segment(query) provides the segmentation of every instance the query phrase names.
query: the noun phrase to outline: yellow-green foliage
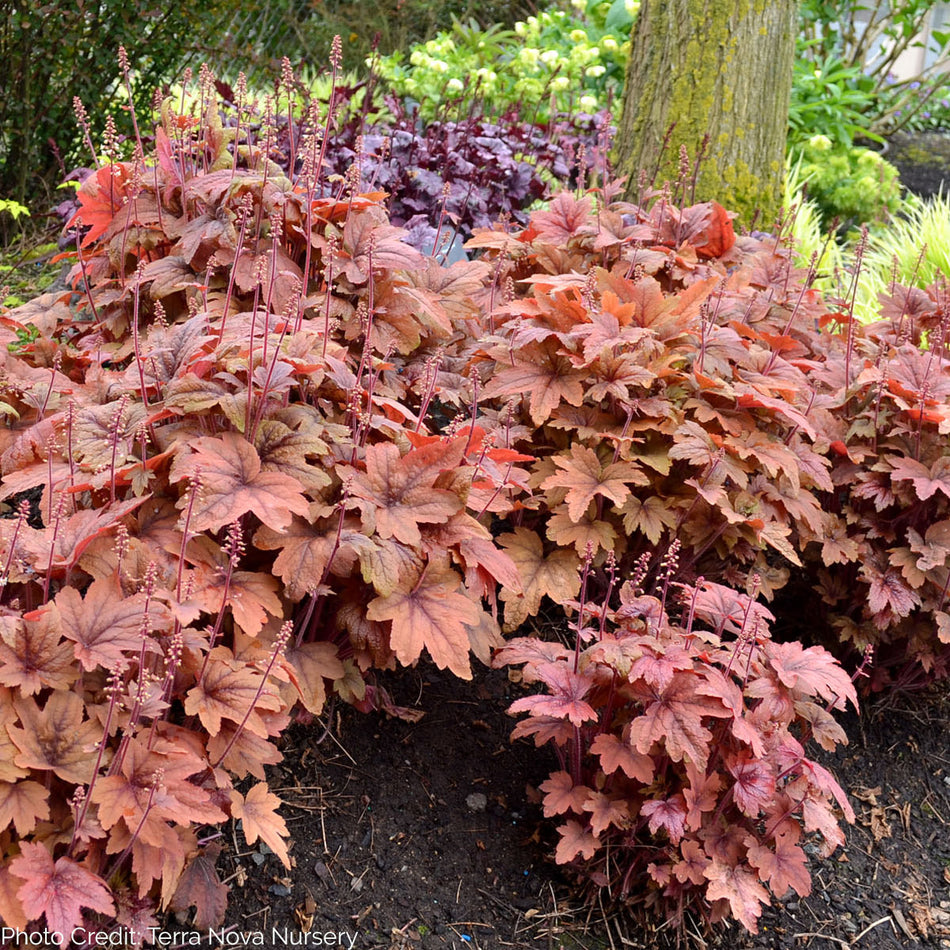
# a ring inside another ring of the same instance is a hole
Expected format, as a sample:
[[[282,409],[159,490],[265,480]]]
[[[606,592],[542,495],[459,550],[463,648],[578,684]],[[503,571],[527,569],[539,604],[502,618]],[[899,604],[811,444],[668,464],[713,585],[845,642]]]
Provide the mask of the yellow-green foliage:
[[[814,256],[816,264],[816,276],[814,285],[825,293],[835,295],[841,291],[842,278],[847,276],[844,272],[844,257],[841,247],[823,225],[820,211],[815,203],[805,196],[805,181],[801,173],[801,161],[793,165],[787,164],[784,193],[785,223],[786,233],[790,235],[796,256],[796,266],[808,267]]]
[[[924,288],[942,279],[950,281],[950,196],[942,193],[927,201],[911,196],[906,199],[900,217],[893,217],[886,226],[873,228],[870,232],[868,246],[864,256],[855,309],[861,319],[872,319],[876,309],[878,294],[887,290],[893,275],[900,284]]]

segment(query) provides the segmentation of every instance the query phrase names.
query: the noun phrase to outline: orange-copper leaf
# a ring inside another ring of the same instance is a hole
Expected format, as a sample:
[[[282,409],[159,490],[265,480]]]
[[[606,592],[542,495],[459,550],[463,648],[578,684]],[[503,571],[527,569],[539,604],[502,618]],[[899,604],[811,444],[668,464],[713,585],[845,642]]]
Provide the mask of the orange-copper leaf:
[[[286,868],[291,867],[286,841],[288,830],[285,822],[278,812],[281,802],[277,796],[270,792],[265,781],[253,786],[244,797],[237,790],[231,790],[231,809],[233,818],[241,820],[244,836],[248,845],[252,845],[260,838],[280,859]]]
[[[430,566],[415,576],[411,576],[390,595],[376,598],[369,603],[366,613],[369,620],[393,622],[390,638],[392,648],[401,662],[407,665],[415,662],[426,648],[439,668],[448,668],[464,679],[471,679],[469,660],[470,641],[467,626],[478,625],[480,609],[467,595],[456,592],[461,578],[451,568]]]
[[[173,483],[200,473],[201,488],[190,526],[197,531],[208,530],[215,531],[237,520],[244,514],[252,513],[277,532],[290,525],[292,514],[308,515],[308,501],[301,492],[302,486],[296,478],[279,472],[263,471],[257,451],[239,433],[225,432],[218,437],[200,437],[192,443],[192,454],[177,457],[172,466],[170,478]],[[188,494],[179,501],[179,507],[188,506]]]

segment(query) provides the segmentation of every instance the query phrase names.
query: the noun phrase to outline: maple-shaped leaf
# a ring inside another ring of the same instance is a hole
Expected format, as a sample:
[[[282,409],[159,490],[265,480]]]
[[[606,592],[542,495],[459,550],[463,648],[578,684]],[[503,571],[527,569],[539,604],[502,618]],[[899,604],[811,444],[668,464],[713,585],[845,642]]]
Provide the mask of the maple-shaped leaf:
[[[39,783],[32,781],[22,781],[17,783],[0,782],[0,828],[6,828],[12,823],[21,839],[28,835],[35,827],[38,819],[49,819],[49,790]]]
[[[254,546],[262,550],[276,550],[280,551],[273,565],[273,572],[280,577],[284,585],[283,592],[293,601],[299,601],[311,590],[319,586],[330,564],[344,576],[351,572],[356,553],[370,547],[373,542],[356,529],[360,526],[353,518],[338,535],[307,519],[294,516],[290,526],[278,532],[264,525],[254,534]]]
[[[259,713],[263,710],[277,711],[282,705],[280,698],[262,682],[263,676],[243,661],[235,660],[230,650],[224,647],[218,647],[208,654],[203,676],[185,696],[184,707],[189,716],[197,714],[212,737],[220,731],[222,718],[241,724],[259,737],[267,737],[268,733]]]
[[[705,883],[705,870],[711,863],[709,858],[705,853],[700,843],[692,838],[681,841],[680,848],[682,859],[673,866],[672,873],[681,884],[690,883],[697,886]]]
[[[631,743],[642,753],[648,753],[655,742],[660,744],[674,761],[689,760],[699,768],[704,770],[708,759],[712,734],[703,724],[703,717],[727,717],[731,714],[718,699],[704,696],[697,690],[700,678],[692,673],[675,673],[669,685],[663,691],[650,691],[643,696],[646,706],[643,714],[632,721],[630,728]]]
[[[357,283],[369,278],[371,268],[377,270],[384,268],[403,270],[423,269],[422,255],[404,240],[408,233],[405,229],[391,225],[384,210],[377,206],[369,206],[362,213],[347,213],[343,230],[343,251],[352,257],[345,269],[348,279]]]
[[[569,550],[556,550],[548,556],[544,557],[542,541],[537,533],[524,527],[517,527],[513,533],[501,535],[497,540],[513,560],[521,575],[521,591],[502,590],[501,599],[506,602],[505,618],[508,625],[517,626],[529,616],[537,615],[542,597],[547,596],[557,603],[562,603],[577,596],[581,583],[578,571],[579,560],[575,553]]]
[[[774,771],[767,762],[758,758],[746,750],[742,750],[737,756],[731,757],[727,765],[728,770],[734,778],[733,795],[736,802],[741,811],[750,818],[757,818],[762,811],[766,809],[773,799],[776,791],[776,779]]]
[[[212,798],[210,791],[190,781],[189,777],[203,771],[207,766],[203,747],[195,742],[195,734],[181,728],[174,735],[178,739],[154,738],[150,749],[144,740],[135,736],[128,745],[120,767],[111,774],[98,777],[90,797],[98,807],[98,818],[104,828],[111,830],[123,820],[127,829],[137,829],[136,838],[156,847],[163,847],[167,839],[168,822],[209,824],[224,820],[225,815]]]
[[[217,437],[201,437],[190,444],[191,453],[177,455],[168,478],[174,483],[200,473],[201,488],[190,521],[191,530],[217,530],[236,521],[245,513],[251,513],[277,532],[290,525],[292,514],[307,515],[310,504],[301,492],[302,487],[297,479],[279,472],[263,471],[257,451],[239,433],[225,432]],[[189,505],[190,493],[185,493],[177,506],[184,509]]]
[[[307,492],[315,493],[330,484],[331,478],[325,470],[310,463],[307,458],[325,456],[329,451],[329,447],[316,430],[316,426],[296,431],[282,422],[266,418],[260,424],[255,435],[254,443],[261,461],[262,470],[282,473],[296,478]]]
[[[536,716],[523,720],[516,725],[511,734],[512,741],[524,737],[533,736],[536,746],[540,748],[552,742],[559,746],[563,746],[575,738],[575,729],[568,721],[560,717]]]
[[[678,517],[676,511],[665,503],[661,497],[651,496],[642,500],[636,496],[631,496],[620,510],[624,520],[624,527],[629,535],[638,529],[654,544],[658,543],[665,528],[671,528],[675,526]]]
[[[872,558],[861,565],[861,572],[869,581],[868,606],[872,613],[881,613],[890,612],[899,617],[906,617],[921,604],[920,596],[906,584],[900,570],[890,565],[881,570]]]
[[[557,864],[568,864],[578,853],[583,859],[592,859],[600,844],[599,838],[577,821],[571,819],[557,829],[561,836],[556,849],[555,856]]]
[[[462,508],[462,499],[453,492],[433,486],[441,471],[455,468],[463,458],[465,440],[457,439],[449,443],[439,443],[413,449],[404,458],[394,443],[369,444],[366,449],[366,473],[356,473],[350,483],[350,493],[360,506],[364,526],[368,532],[376,531],[382,539],[392,538],[412,546],[421,545],[420,523],[433,524],[445,523]]]
[[[0,617],[0,684],[14,688],[24,695],[33,695],[48,687],[57,690],[68,690],[78,677],[78,672],[70,645],[62,640],[58,617],[54,607],[47,607],[24,617]]]
[[[325,678],[334,681],[345,676],[345,670],[339,658],[337,645],[326,641],[299,644],[289,644],[283,656],[292,668],[292,681],[298,692],[303,706],[314,715],[318,715],[322,712],[326,697]]]
[[[686,772],[689,783],[684,789],[683,794],[688,807],[687,826],[692,830],[697,830],[702,824],[702,814],[713,811],[718,807],[720,799],[718,793],[722,787],[722,783],[719,773],[714,771],[707,774],[705,770],[699,770],[691,763],[687,763]]]
[[[691,464],[712,471],[715,466],[716,485],[725,477],[731,477],[739,487],[745,488],[748,483],[748,474],[744,468],[724,452],[708,432],[698,423],[688,420],[680,425],[673,434],[674,445],[669,448],[669,457],[675,459],[685,459]]]
[[[782,898],[791,886],[801,897],[807,897],[811,892],[811,879],[807,869],[807,858],[805,852],[787,835],[776,835],[773,849],[753,838],[748,839],[747,861],[758,870],[763,881],[767,881],[776,897]]]
[[[712,624],[712,630],[718,634],[725,631],[739,635],[744,629],[747,635],[758,625],[760,632],[764,634],[775,620],[774,615],[764,606],[756,602],[746,594],[716,583],[705,581],[696,588],[688,588],[687,593],[691,595],[691,604],[697,617],[701,618]]]
[[[213,842],[207,845],[191,858],[181,875],[178,885],[169,905],[173,911],[186,911],[193,905],[196,909],[193,925],[196,930],[201,931],[220,926],[225,917],[229,889],[220,881],[215,866],[222,849],[221,845]]]
[[[595,835],[600,835],[611,827],[622,829],[628,827],[630,823],[630,806],[628,800],[625,796],[613,797],[598,791],[589,790],[583,806],[585,811],[590,813],[591,829]]]
[[[243,778],[250,774],[261,780],[266,780],[266,767],[279,763],[282,759],[282,754],[271,740],[262,738],[244,729],[238,731],[238,725],[223,719],[220,733],[208,740],[207,747],[208,757],[237,778]],[[274,727],[268,729],[272,736],[278,734],[286,727],[287,717],[274,721]],[[265,714],[262,718],[269,723],[275,714]]]
[[[758,874],[750,870],[747,866],[726,864],[714,859],[704,872],[706,878],[709,882],[706,895],[710,901],[723,899],[727,900],[734,916],[752,933],[758,933],[757,922],[763,906],[769,904],[769,894],[761,884]]]
[[[647,785],[653,781],[655,763],[651,756],[634,751],[630,745],[611,733],[605,732],[596,736],[591,746],[591,752],[600,756],[600,767],[607,776],[621,769],[627,776]]]
[[[397,657],[405,666],[414,663],[425,648],[440,668],[451,670],[464,679],[470,679],[469,649],[470,643],[466,625],[474,626],[479,623],[480,607],[466,595],[458,592],[461,577],[449,567],[430,564],[415,574],[410,574],[390,595],[377,597],[367,605],[366,616],[370,621],[392,621],[390,643]]]
[[[241,820],[244,836],[248,845],[252,845],[260,838],[280,859],[287,869],[291,867],[286,840],[288,832],[285,820],[277,813],[282,801],[270,791],[264,781],[253,786],[244,797],[236,790],[231,789],[231,810],[233,818]]]
[[[23,545],[37,568],[45,571],[50,569],[58,573],[74,568],[85,550],[93,541],[117,527],[120,520],[147,500],[148,495],[98,508],[78,510],[63,521],[48,526],[42,531],[27,535],[23,541]]]
[[[567,511],[558,510],[549,518],[546,530],[547,537],[561,548],[572,544],[579,557],[584,557],[590,545],[595,556],[599,550],[613,551],[617,541],[617,531],[610,522],[589,517],[586,512],[578,522],[573,521]]]
[[[95,764],[95,749],[103,738],[102,727],[92,720],[83,721],[84,704],[82,698],[74,692],[58,690],[51,693],[42,709],[31,699],[22,699],[14,701],[14,707],[19,717],[20,725],[7,724],[7,732],[19,751],[13,762],[21,767],[52,771],[65,781],[75,784],[86,784],[90,782]]]
[[[483,393],[489,397],[509,395],[526,396],[529,400],[529,411],[532,422],[536,425],[543,425],[563,401],[573,406],[581,406],[584,400],[586,377],[564,357],[539,344],[528,344],[515,352],[512,363],[498,363]]]
[[[20,844],[20,854],[10,862],[10,873],[25,880],[16,893],[28,918],[33,921],[44,915],[49,932],[61,934],[58,944],[65,948],[68,935],[83,923],[82,907],[104,914],[113,914],[116,909],[106,882],[70,857],[64,856],[54,862],[50,852],[41,844],[23,840]]]
[[[528,712],[534,715],[566,718],[575,726],[580,726],[586,721],[597,719],[597,714],[593,707],[583,699],[594,685],[591,678],[573,670],[564,661],[539,665],[536,670],[537,677],[553,691],[550,695],[541,694],[520,698],[509,706],[509,713]]]
[[[84,407],[77,412],[72,427],[72,437],[70,445],[74,457],[83,471],[99,471],[112,468],[120,468],[126,464],[139,461],[136,453],[137,433],[146,420],[147,410],[141,403],[119,402]]]
[[[575,785],[569,772],[561,770],[554,773],[538,787],[544,794],[543,812],[546,817],[572,812],[581,815],[584,809],[584,803],[591,790],[584,784]]]
[[[358,552],[361,573],[364,580],[370,583],[379,595],[385,597],[391,594],[411,576],[417,577],[423,566],[423,560],[418,549],[391,539],[375,538],[371,540],[363,537],[363,541],[359,543]]]
[[[89,229],[85,234],[82,243],[84,248],[92,244],[107,231],[112,224],[117,212],[122,208],[128,198],[129,183],[132,176],[131,167],[128,163],[111,163],[102,166],[84,181],[77,194],[80,206],[67,224],[66,228],[72,228],[80,223]]]
[[[628,674],[628,679],[632,682],[638,679],[642,679],[652,688],[661,691],[667,687],[677,671],[693,669],[693,657],[690,652],[681,648],[671,648],[663,652],[647,651],[631,664]]]
[[[838,708],[843,708],[849,700],[856,709],[858,705],[857,694],[852,680],[828,651],[819,646],[804,648],[799,642],[779,643],[768,641],[762,645],[762,649],[779,680],[786,687],[808,695],[818,695]]]
[[[652,834],[656,834],[661,828],[666,831],[672,844],[678,844],[686,832],[687,806],[683,793],[677,793],[667,799],[648,800],[643,803],[640,812],[649,819],[649,829]]]
[[[896,458],[892,457],[888,460],[891,466],[891,479],[895,481],[908,480],[912,481],[917,497],[921,500],[927,500],[938,491],[950,499],[950,458],[941,455],[930,468],[910,457]]]
[[[157,645],[146,635],[169,613],[160,605],[151,603],[146,623],[145,610],[148,600],[144,592],[124,597],[117,577],[94,580],[83,597],[76,588],[68,586],[63,588],[56,597],[55,602],[63,634],[74,643],[75,656],[86,670],[90,671],[100,666],[108,670],[125,665],[130,657],[138,657],[143,645],[148,653],[157,651]]]
[[[562,487],[568,489],[566,498],[570,518],[576,522],[581,520],[590,502],[598,495],[611,500],[617,505],[622,505],[630,494],[629,484],[645,485],[650,483],[650,478],[633,462],[618,462],[602,465],[594,451],[586,447],[574,444],[571,448],[571,455],[568,459],[560,455],[553,456],[553,462],[562,470],[542,481],[542,488]]]
[[[592,203],[589,197],[578,199],[571,193],[564,191],[559,193],[550,201],[547,210],[534,212],[531,217],[531,226],[538,239],[558,246],[566,244],[573,236],[588,236],[598,233],[592,218]]]

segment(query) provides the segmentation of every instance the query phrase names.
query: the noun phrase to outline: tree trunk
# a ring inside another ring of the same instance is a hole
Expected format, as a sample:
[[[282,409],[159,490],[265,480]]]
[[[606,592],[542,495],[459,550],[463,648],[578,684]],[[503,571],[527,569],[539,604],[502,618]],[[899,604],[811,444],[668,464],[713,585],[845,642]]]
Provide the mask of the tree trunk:
[[[625,84],[623,111],[617,141],[618,169],[628,177],[627,197],[636,200],[642,170],[657,187],[681,180],[680,155],[682,145],[693,163],[705,139],[707,143],[692,194],[692,171],[686,186],[686,200],[715,200],[727,208],[738,212],[743,223],[750,224],[756,211],[759,227],[770,227],[780,207],[784,169],[784,156],[797,27],[797,0],[643,0],[633,28],[631,56]]]

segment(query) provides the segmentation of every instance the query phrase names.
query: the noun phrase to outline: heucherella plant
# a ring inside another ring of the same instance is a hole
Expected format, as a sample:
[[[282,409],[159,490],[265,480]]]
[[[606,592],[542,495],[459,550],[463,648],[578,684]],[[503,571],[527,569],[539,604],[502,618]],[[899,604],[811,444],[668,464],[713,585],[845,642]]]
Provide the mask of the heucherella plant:
[[[812,891],[805,842],[812,837],[824,856],[845,843],[838,820],[855,818],[843,790],[829,772],[805,753],[810,738],[829,751],[847,739],[831,713],[858,702],[852,681],[823,648],[773,642],[769,632],[774,616],[753,597],[699,578],[692,584],[676,584],[677,550],[675,543],[661,561],[652,594],[640,587],[647,575],[646,559],[621,589],[617,608],[607,606],[617,578],[615,561],[608,557],[599,598],[590,597],[595,584],[589,553],[583,564],[579,598],[566,605],[575,612],[572,646],[528,636],[512,640],[496,654],[496,665],[523,664],[522,679],[541,691],[513,702],[510,713],[527,713],[512,735],[533,737],[537,745],[553,744],[561,766],[542,785],[544,815],[560,819],[556,860],[621,899],[636,890],[649,906],[682,923],[684,910],[697,911],[713,922],[732,915],[754,933],[763,906],[792,890],[805,897]]]

